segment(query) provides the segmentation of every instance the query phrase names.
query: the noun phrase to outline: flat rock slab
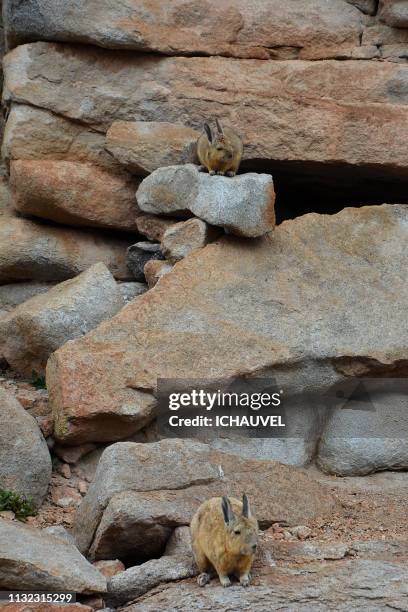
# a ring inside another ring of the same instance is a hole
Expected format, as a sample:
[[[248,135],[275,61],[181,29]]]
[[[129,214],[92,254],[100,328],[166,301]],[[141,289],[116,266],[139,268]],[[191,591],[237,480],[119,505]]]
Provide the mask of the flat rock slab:
[[[45,497],[51,476],[51,457],[45,440],[34,418],[30,415],[26,411],[12,394],[0,388],[0,488],[14,491],[26,497],[31,497],[35,505],[40,506]]]
[[[359,35],[363,26],[362,14],[343,0],[298,0],[286,2],[279,0],[269,0],[266,7],[263,0],[253,0],[250,4],[244,0],[229,0],[221,4],[215,0],[208,0],[204,3],[186,3],[182,0],[173,0],[170,6],[148,0],[113,3],[108,0],[90,0],[79,4],[73,0],[56,0],[51,4],[45,0],[27,0],[22,7],[17,0],[7,0],[5,8],[5,23],[9,46],[33,40],[50,40],[83,43],[111,48],[134,49],[139,51],[156,52],[172,55],[223,55],[264,59],[313,55],[331,57],[359,46]]]
[[[134,566],[119,574],[110,579],[108,583],[108,593],[106,598],[109,604],[115,606],[124,604],[135,599],[160,584],[179,580],[193,576],[197,574],[197,570],[191,553],[188,557],[179,559],[169,556],[164,556],[158,559],[153,559],[140,565]]]
[[[69,161],[37,160],[17,160],[10,163],[10,181],[15,209],[24,215],[39,217],[67,225],[115,229],[125,231],[137,231],[136,220],[139,211],[134,200],[134,192],[140,182],[126,172],[113,172],[91,164]]]
[[[245,589],[237,585],[226,589],[214,582],[202,589],[192,580],[173,584],[163,585],[123,609],[124,612],[155,612],[162,609],[177,612],[188,610],[199,610],[203,612],[211,612],[215,610],[237,610],[263,612],[274,610],[294,610],[302,612],[336,610],[343,612],[355,611],[359,612],[363,609],[376,610],[405,609],[408,593],[408,571],[405,563],[389,562],[378,560],[355,559],[336,562],[310,564],[306,567],[275,567],[266,576],[262,576],[262,584]]]
[[[156,55],[124,54],[81,45],[74,46],[40,42],[18,47],[4,57],[5,84],[4,99],[7,104],[13,101],[32,105],[95,127],[100,131],[107,131],[114,121],[149,121],[178,123],[202,131],[203,118],[217,117],[241,132],[245,148],[245,159],[260,163],[272,160],[346,164],[360,173],[365,166],[375,170],[373,180],[380,176],[407,181],[407,141],[408,109],[406,98],[408,71],[402,66],[391,62],[343,61],[274,61],[238,60],[222,57],[161,57]],[[322,2],[314,22],[321,24],[321,7],[332,10],[333,1]],[[365,18],[361,11],[341,1],[341,11],[351,11]],[[302,13],[302,27],[311,14],[309,1]],[[287,20],[278,21],[283,32],[287,32]],[[297,12],[299,0],[291,0],[290,5]],[[378,51],[376,44],[370,40],[369,46]],[[220,22],[225,39],[225,24]],[[277,0],[281,7],[289,4]],[[381,129],[373,129],[373,125],[381,125]]]
[[[91,231],[75,230],[50,226],[19,218],[8,218],[0,217],[0,284],[18,281],[34,280],[39,281],[61,281],[74,277],[96,263],[103,262],[111,272],[115,278],[122,280],[130,280],[131,276],[126,266],[126,249],[131,243],[130,238],[119,238],[98,234]]]
[[[350,401],[333,411],[319,444],[317,458],[318,465],[324,472],[343,476],[361,476],[383,470],[406,470],[408,466],[408,440],[407,385],[402,381],[404,389],[398,389],[399,385],[398,380],[392,378],[385,391],[373,391],[367,396],[368,402],[364,403]]]
[[[46,363],[51,353],[68,341],[82,336],[102,322],[114,316],[125,304],[115,279],[103,263],[98,263],[76,277],[59,284],[45,293],[35,296],[17,307],[0,321],[0,351],[11,367],[29,377],[34,373],[44,375]]]
[[[394,371],[395,365],[407,359],[406,311],[408,303],[408,284],[401,282],[401,272],[408,266],[408,207],[401,205],[378,206],[346,209],[334,216],[311,214],[280,224],[270,236],[251,241],[227,237],[194,252],[176,264],[171,273],[162,277],[157,286],[126,307],[115,317],[81,339],[69,343],[54,353],[48,363],[47,382],[53,408],[67,421],[63,440],[76,442],[114,440],[130,435],[123,422],[126,413],[128,426],[133,414],[139,414],[149,397],[153,402],[158,378],[181,379],[219,379],[257,374],[263,378],[273,377],[288,399],[292,394],[315,390],[320,396],[335,383],[355,375]],[[105,427],[107,417],[112,427]]]
[[[0,518],[0,587],[5,590],[64,591],[70,591],[80,593],[101,593],[106,592],[106,578],[82,556],[75,546],[43,532],[17,522],[4,521]]]
[[[187,440],[165,440],[156,443],[144,444],[125,442],[109,446],[103,453],[92,483],[75,517],[74,533],[81,550],[85,552],[92,545],[92,556],[99,558],[114,558],[131,557],[145,560],[163,552],[166,543],[175,526],[189,525],[191,517],[202,501],[210,497],[226,494],[239,498],[245,490],[252,500],[260,524],[265,526],[277,521],[298,524],[315,516],[327,515],[335,510],[336,502],[326,489],[305,475],[302,470],[270,461],[250,460],[212,450],[207,445]]]
[[[156,214],[182,216],[188,211],[212,225],[219,226],[236,235],[248,237],[258,237],[273,230],[275,225],[275,214],[274,210],[275,194],[271,175],[251,173],[244,174],[233,177],[213,176],[199,171],[197,166],[188,164],[183,166],[171,166],[158,169],[143,180],[136,194],[138,205],[144,212]]]

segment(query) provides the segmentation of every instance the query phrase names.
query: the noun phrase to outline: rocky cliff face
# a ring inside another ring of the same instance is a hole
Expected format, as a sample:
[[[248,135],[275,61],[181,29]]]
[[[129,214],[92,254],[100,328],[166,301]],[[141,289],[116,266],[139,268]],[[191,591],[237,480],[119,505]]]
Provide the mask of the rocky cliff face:
[[[405,471],[388,498],[379,496],[393,479],[387,471],[371,500],[364,474],[408,468],[408,422],[404,381],[408,373],[407,294],[408,188],[408,12],[406,0],[175,0],[171,2],[90,0],[3,0],[0,50],[4,71],[0,203],[0,412],[0,501],[12,492],[31,495],[40,514],[24,527],[15,520],[9,536],[6,521],[18,516],[7,507],[0,515],[0,589],[15,588],[18,575],[28,588],[76,590],[83,599],[72,611],[127,605],[127,610],[190,609],[280,609],[287,603],[297,609],[360,609],[378,601],[385,609],[404,606],[408,545],[392,541],[408,535],[398,507],[407,487]],[[284,391],[287,437],[243,437],[200,432],[198,441],[165,439],[158,420],[158,379],[272,380]],[[194,575],[187,524],[201,501],[216,494],[240,495],[244,489],[251,495],[264,533],[255,591],[246,596],[209,587],[202,597],[189,578]],[[232,178],[198,173],[195,143],[205,122],[216,119],[238,131],[245,147],[239,175]],[[324,473],[359,478],[346,493]],[[44,534],[37,528],[56,523],[71,527],[77,542],[61,528]],[[185,582],[151,592],[159,584],[187,578]],[[383,517],[391,514],[397,526],[390,534]],[[342,591],[352,576],[356,585]],[[312,591],[318,573],[321,586]]]

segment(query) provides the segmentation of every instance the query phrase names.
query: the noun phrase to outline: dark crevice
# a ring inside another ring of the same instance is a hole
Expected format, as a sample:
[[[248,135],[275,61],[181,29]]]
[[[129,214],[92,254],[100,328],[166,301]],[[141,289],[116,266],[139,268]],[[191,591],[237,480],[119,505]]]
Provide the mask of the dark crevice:
[[[242,162],[241,172],[255,171],[272,174],[275,186],[277,223],[311,212],[323,214],[334,214],[346,207],[356,207],[389,203],[408,204],[408,173],[407,169],[369,165],[353,165],[342,162],[333,163],[294,161],[281,161],[252,159]]]

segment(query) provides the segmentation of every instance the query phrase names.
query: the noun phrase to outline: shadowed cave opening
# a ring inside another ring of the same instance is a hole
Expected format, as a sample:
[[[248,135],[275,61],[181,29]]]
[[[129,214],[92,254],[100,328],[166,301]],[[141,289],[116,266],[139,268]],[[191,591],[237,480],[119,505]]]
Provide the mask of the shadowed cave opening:
[[[278,224],[285,220],[290,219],[312,212],[323,214],[334,214],[347,207],[357,207],[370,205],[393,204],[408,204],[408,170],[372,165],[356,166],[345,163],[331,163],[267,160],[253,159],[244,161],[241,166],[241,172],[257,171],[272,174],[276,193],[276,202],[275,206]]]

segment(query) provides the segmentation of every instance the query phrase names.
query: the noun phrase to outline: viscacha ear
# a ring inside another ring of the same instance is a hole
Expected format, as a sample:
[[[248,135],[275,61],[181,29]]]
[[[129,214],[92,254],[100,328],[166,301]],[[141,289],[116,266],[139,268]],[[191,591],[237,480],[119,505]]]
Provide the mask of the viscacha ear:
[[[242,513],[244,517],[249,518],[250,514],[250,507],[248,498],[246,494],[244,492],[242,500],[243,505],[242,512]]]
[[[221,505],[224,517],[224,520],[227,525],[231,523],[234,518],[234,515],[231,506],[230,502],[227,496],[223,496]]]
[[[213,136],[211,130],[211,129],[207,123],[204,123],[204,129],[205,131],[209,142],[212,143],[213,141]]]
[[[215,120],[218,132],[221,135],[223,135],[223,130],[220,122],[217,117]]]

